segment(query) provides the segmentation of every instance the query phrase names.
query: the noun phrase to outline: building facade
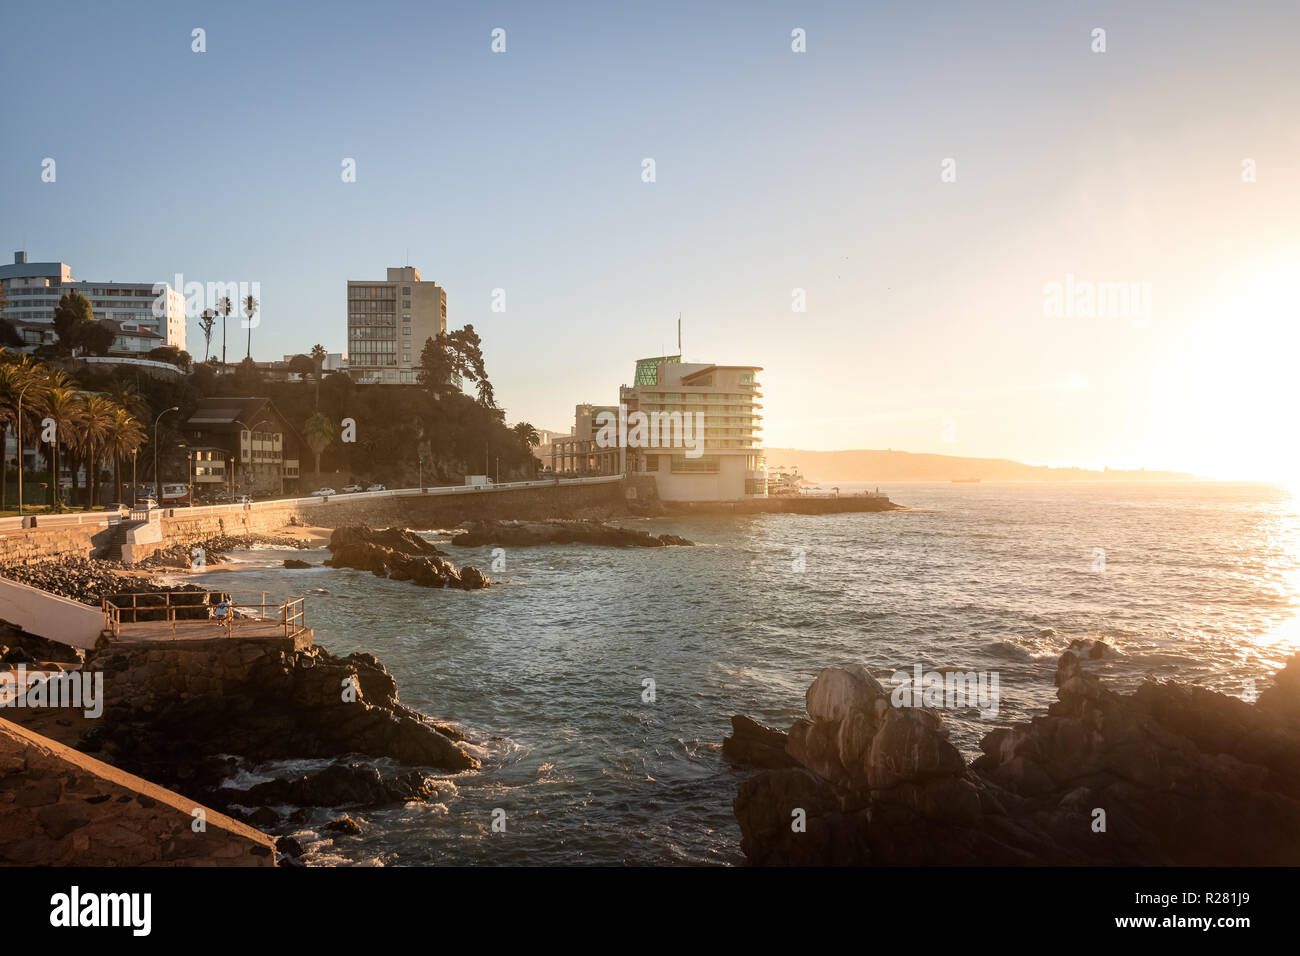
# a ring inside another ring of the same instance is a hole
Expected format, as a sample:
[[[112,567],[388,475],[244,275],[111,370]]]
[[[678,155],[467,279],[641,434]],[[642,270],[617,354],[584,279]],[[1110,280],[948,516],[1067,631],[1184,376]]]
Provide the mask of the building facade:
[[[761,439],[761,394],[757,376],[761,367],[682,362],[679,355],[638,360],[632,385],[621,388],[620,397],[629,419],[635,411],[658,423],[658,447],[638,447],[629,439],[625,469],[628,474],[646,474],[655,477],[659,498],[668,501],[727,501],[766,496],[766,472]],[[686,443],[676,441],[671,430],[677,416],[692,416],[683,433],[690,438]]]
[[[666,501],[733,501],[767,496],[767,479],[761,439],[759,367],[681,362],[680,356],[664,356],[638,360],[631,385],[621,386],[618,406],[577,405],[572,435],[553,439],[550,449],[551,470],[558,475],[645,475],[654,477],[659,497]]]
[[[191,480],[196,496],[211,499],[222,492],[267,497],[298,491],[300,454],[305,446],[298,434],[268,399],[256,397],[210,397],[203,400],[182,426],[187,443]]]
[[[583,477],[622,474],[625,465],[620,447],[597,444],[596,418],[603,413],[618,415],[618,406],[600,406],[584,403],[575,406],[575,423],[569,436],[558,436],[551,439],[547,452],[551,471],[558,475]]]
[[[28,262],[26,252],[15,252],[13,265],[0,266],[0,284],[4,289],[9,304],[0,316],[15,325],[46,324],[52,328],[54,312],[64,294],[75,291],[89,299],[94,319],[100,321],[107,320],[148,330],[158,337],[158,344],[184,350],[186,346],[186,303],[183,295],[166,283],[129,283],[73,280],[70,265],[60,262]]]
[[[387,268],[387,277],[384,281],[348,280],[347,288],[348,343],[347,371],[357,383],[415,385],[419,382],[420,355],[426,341],[446,330],[446,291],[435,282],[422,280],[419,271],[413,267]]]

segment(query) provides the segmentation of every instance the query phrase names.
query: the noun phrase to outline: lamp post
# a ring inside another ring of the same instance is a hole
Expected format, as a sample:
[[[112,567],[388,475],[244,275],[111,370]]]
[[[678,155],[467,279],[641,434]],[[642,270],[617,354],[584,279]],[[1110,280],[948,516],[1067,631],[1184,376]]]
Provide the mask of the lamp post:
[[[22,416],[22,403],[25,392],[34,382],[28,382],[20,391],[18,397],[16,418],[17,422],[18,468],[18,509],[20,518],[24,515],[23,498],[23,463]]]
[[[246,464],[246,469],[250,486],[249,491],[252,491],[252,485],[254,461],[253,446],[254,434],[253,429],[262,424],[270,424],[274,427],[274,423],[267,419],[263,419],[259,421],[251,428],[239,419],[232,419],[232,422],[240,426],[244,430],[249,431],[249,454]],[[241,452],[242,450],[242,439],[241,441]]]
[[[162,503],[161,484],[161,479],[159,469],[158,440],[158,426],[161,419],[166,413],[179,411],[179,407],[173,406],[160,413],[155,420],[154,433],[155,471],[155,485],[156,495],[155,502],[160,508]]]

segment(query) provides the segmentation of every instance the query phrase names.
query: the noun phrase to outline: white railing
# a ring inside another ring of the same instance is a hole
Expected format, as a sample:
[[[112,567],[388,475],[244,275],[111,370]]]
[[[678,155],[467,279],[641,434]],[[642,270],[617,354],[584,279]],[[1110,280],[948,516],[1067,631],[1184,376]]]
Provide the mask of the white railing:
[[[146,513],[143,509],[131,512],[131,520],[148,520],[153,517],[182,518],[186,516],[224,515],[289,506],[313,506],[346,501],[415,496],[440,496],[559,486],[608,483],[623,480],[621,475],[509,482],[484,485],[431,486],[423,490],[417,487],[370,492],[341,493],[330,496],[268,499],[251,503],[154,509]],[[37,529],[87,524],[106,527],[121,520],[117,512],[93,512],[67,515],[37,515]],[[0,519],[0,532],[22,529],[22,519],[18,517]]]

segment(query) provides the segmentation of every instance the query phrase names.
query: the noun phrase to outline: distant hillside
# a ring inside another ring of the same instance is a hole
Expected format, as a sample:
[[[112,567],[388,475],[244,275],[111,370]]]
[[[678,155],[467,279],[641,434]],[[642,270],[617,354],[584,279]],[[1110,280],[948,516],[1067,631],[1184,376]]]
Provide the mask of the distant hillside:
[[[769,471],[781,466],[796,467],[808,479],[826,481],[890,482],[895,481],[950,481],[954,479],[977,478],[990,481],[1005,480],[1189,480],[1197,476],[1177,472],[1140,470],[1128,471],[1107,469],[1103,471],[1030,465],[1006,459],[974,458],[884,450],[811,451],[785,448],[769,448],[764,451]]]

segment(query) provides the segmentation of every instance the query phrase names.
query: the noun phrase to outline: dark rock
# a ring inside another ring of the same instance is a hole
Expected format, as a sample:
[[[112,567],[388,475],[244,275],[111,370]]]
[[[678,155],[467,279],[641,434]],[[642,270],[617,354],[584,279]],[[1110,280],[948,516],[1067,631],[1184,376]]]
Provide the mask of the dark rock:
[[[250,825],[263,829],[279,825],[279,815],[273,810],[264,806],[255,809],[244,815],[244,821]]]
[[[489,587],[491,581],[480,572],[468,567],[459,572],[443,558],[444,553],[431,543],[410,531],[393,528],[378,531],[360,526],[351,526],[335,530],[330,539],[331,558],[325,563],[332,567],[369,571],[378,576],[400,581],[410,581],[426,587],[451,587],[469,590]],[[468,571],[469,582],[464,576]]]
[[[361,833],[361,826],[356,820],[349,816],[345,816],[332,820],[324,825],[323,829],[327,831],[354,835]]]
[[[283,567],[287,569],[304,569],[314,567],[314,565],[308,562],[297,559],[285,559],[283,562]]]
[[[261,783],[245,790],[224,788],[216,792],[211,799],[216,806],[241,805],[291,805],[301,807],[377,806],[414,800],[435,800],[437,796],[434,778],[416,770],[386,780],[374,766],[337,763],[316,773],[301,776],[291,780],[278,780]]]
[[[467,547],[492,546],[525,547],[558,544],[580,544],[617,547],[663,547],[669,545],[693,545],[691,541],[672,535],[655,536],[644,531],[621,528],[596,521],[553,520],[536,522],[484,521],[471,524],[468,529],[452,538],[452,545]]]
[[[863,865],[1112,865],[1245,866],[1300,864],[1300,654],[1294,656],[1256,705],[1192,686],[1149,680],[1130,696],[1113,694],[1085,667],[1097,658],[1097,644],[1073,645],[1061,656],[1054,678],[1058,701],[1033,722],[993,730],[980,741],[981,755],[969,768],[951,746],[939,715],[923,708],[894,708],[876,682],[859,667],[823,670],[806,695],[810,719],[795,721],[786,746],[800,768],[767,770],[742,782],[734,804],[747,860],[754,864]],[[1094,829],[1098,809],[1105,812],[1106,829]],[[791,828],[801,814],[803,828]]]
[[[304,851],[299,841],[292,837],[287,836],[280,836],[276,841],[276,852],[288,857],[301,857]]]
[[[764,769],[776,769],[799,766],[798,762],[786,752],[788,735],[779,729],[762,724],[747,716],[738,715],[731,718],[733,735],[725,738],[722,745],[722,752],[734,762]]]

